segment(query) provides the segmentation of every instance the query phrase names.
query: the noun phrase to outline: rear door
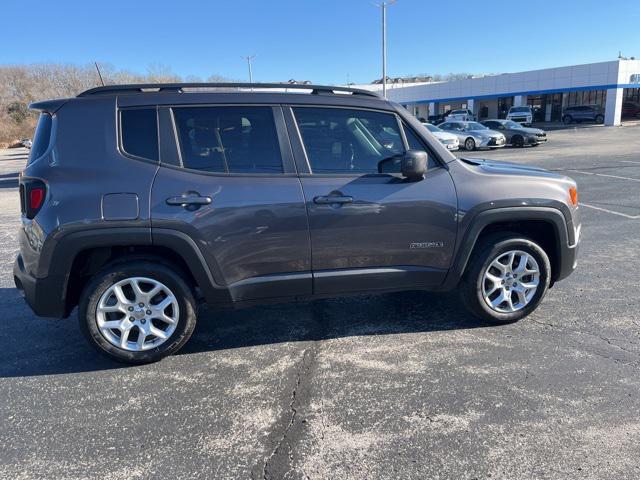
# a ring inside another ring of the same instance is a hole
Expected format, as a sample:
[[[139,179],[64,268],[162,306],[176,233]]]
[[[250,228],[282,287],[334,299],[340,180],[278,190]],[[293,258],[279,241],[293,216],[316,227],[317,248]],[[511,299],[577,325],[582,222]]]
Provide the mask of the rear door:
[[[318,106],[292,106],[286,113],[309,215],[315,294],[440,285],[450,264],[456,235],[456,196],[452,180],[447,170],[440,165],[413,130],[404,125],[394,112],[364,109]],[[409,181],[400,175],[400,158],[408,148],[424,150],[430,154],[429,170],[422,181]],[[379,171],[380,161],[393,157],[392,167]]]
[[[161,136],[161,164],[153,186],[151,209],[154,240],[165,230],[177,230],[183,232],[195,242],[202,254],[216,284],[235,301],[269,297],[281,297],[310,294],[312,290],[308,225],[304,199],[293,161],[281,107],[265,105],[249,106],[187,106],[163,107],[159,109]]]

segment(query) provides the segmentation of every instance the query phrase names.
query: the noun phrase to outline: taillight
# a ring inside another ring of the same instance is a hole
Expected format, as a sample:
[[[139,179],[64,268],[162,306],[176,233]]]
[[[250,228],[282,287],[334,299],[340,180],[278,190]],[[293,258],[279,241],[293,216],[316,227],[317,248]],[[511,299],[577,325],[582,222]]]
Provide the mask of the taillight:
[[[33,187],[29,192],[29,208],[36,211],[40,209],[44,200],[45,192],[44,187]]]
[[[21,206],[23,208],[23,212],[28,219],[33,219],[42,207],[44,203],[46,195],[46,187],[44,183],[38,180],[33,180],[29,179],[24,181],[20,186]]]

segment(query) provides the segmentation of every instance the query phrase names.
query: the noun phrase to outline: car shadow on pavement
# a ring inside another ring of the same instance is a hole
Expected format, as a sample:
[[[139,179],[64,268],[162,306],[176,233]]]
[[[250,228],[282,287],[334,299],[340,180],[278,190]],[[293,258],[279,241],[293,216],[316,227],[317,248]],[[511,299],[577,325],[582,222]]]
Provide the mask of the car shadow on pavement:
[[[371,295],[312,301],[303,303],[260,306],[237,310],[201,311],[198,324],[192,337],[178,355],[182,355],[288,342],[320,341],[335,338],[375,335],[387,335],[487,327],[492,325],[475,319],[461,306],[457,296],[450,294],[437,294],[421,292],[404,292],[391,294]],[[75,311],[67,320],[43,319],[36,317],[24,303],[16,289],[0,287],[0,311],[4,320],[0,337],[0,378],[63,374],[123,368],[130,366],[112,361],[93,350],[81,335]]]

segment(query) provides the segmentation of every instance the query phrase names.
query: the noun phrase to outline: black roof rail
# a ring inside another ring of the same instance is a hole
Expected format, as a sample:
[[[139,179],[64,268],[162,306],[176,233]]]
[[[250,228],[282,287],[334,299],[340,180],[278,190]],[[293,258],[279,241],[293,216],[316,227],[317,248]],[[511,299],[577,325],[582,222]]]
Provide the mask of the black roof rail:
[[[336,92],[343,92],[358,95],[368,96],[376,98],[381,98],[376,92],[360,89],[336,86],[329,86],[294,84],[264,83],[152,83],[148,84],[128,84],[103,86],[90,89],[78,94],[78,97],[84,97],[96,95],[121,94],[134,93],[158,93],[171,92],[182,93],[187,89],[216,89],[220,88],[227,89],[249,90],[254,89],[263,90],[261,89],[311,90],[311,94],[333,94]]]

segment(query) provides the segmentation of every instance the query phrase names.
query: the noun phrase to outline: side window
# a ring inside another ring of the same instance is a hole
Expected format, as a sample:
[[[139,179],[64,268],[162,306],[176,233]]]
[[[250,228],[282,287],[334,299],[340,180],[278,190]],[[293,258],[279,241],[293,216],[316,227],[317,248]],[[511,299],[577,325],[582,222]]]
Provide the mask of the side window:
[[[404,153],[405,151],[396,116],[392,114],[358,109],[312,107],[298,107],[293,109],[298,127],[301,134],[312,172],[317,173],[351,173],[356,174],[379,173],[379,163]],[[395,170],[400,171],[399,164]]]
[[[124,152],[134,156],[156,161],[159,159],[158,150],[158,135],[156,107],[151,108],[139,108],[120,110],[121,134],[121,141]]]
[[[434,159],[428,148],[427,149],[424,143],[411,128],[403,124],[403,127],[409,149],[414,150],[425,151],[428,156],[428,162],[427,164],[428,168],[435,168],[438,164]]]
[[[248,107],[183,107],[173,108],[183,166],[190,169],[219,173],[282,173],[283,169],[276,128],[271,107]]]

